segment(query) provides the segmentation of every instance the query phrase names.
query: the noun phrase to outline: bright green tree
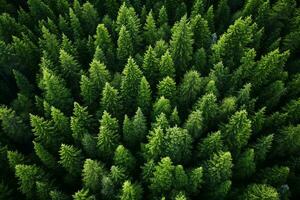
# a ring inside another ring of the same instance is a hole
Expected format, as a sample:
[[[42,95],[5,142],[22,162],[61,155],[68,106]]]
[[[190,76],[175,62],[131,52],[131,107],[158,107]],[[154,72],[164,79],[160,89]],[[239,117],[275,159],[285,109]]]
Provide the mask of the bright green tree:
[[[171,112],[171,107],[170,100],[165,98],[163,95],[162,97],[161,97],[154,103],[153,108],[153,118],[154,118],[161,114],[162,113],[166,113],[164,114],[169,115]]]
[[[191,112],[188,117],[184,126],[185,128],[192,137],[194,140],[200,137],[201,137],[202,134],[203,120],[201,111],[197,110],[192,112]]]
[[[122,63],[125,63],[130,56],[133,56],[134,53],[133,44],[132,38],[130,37],[130,33],[127,31],[126,26],[123,25],[120,30],[119,35],[119,37],[117,43],[118,44],[117,51],[117,56],[120,61],[122,61]]]
[[[167,128],[165,135],[164,136],[163,155],[166,156],[170,157],[174,162],[178,163],[183,162],[187,162],[190,158],[191,154],[192,138],[189,134],[187,130],[177,127]]]
[[[67,172],[74,176],[79,176],[80,174],[83,162],[83,158],[82,151],[71,145],[62,144],[60,149],[59,152],[60,159],[59,163],[65,168]]]
[[[143,193],[142,187],[138,184],[134,184],[129,181],[125,181],[122,186],[122,189],[120,199],[123,200],[140,200],[144,197],[142,197],[142,191]]]
[[[137,107],[137,101],[136,99],[138,95],[138,90],[142,77],[142,73],[141,71],[133,59],[134,58],[130,58],[129,57],[128,62],[123,71],[122,74],[121,92],[122,104],[124,108],[125,113],[130,114],[132,114],[132,110],[135,110]]]
[[[100,111],[102,112],[105,110],[113,116],[119,118],[121,110],[120,98],[118,90],[111,86],[110,83],[106,82],[102,92],[102,97],[100,103]]]
[[[151,86],[152,87],[154,87],[158,79],[159,75],[159,61],[157,57],[156,53],[152,47],[153,46],[149,46],[144,56],[144,58],[142,68],[145,75]]]
[[[78,191],[74,194],[72,196],[74,200],[94,200],[96,199],[94,195],[90,195],[89,192],[89,190],[87,189],[82,189]]]
[[[194,38],[194,47],[196,48],[200,48],[209,49],[209,48],[211,44],[211,33],[209,29],[208,22],[200,15],[198,14],[194,16],[193,17],[191,20],[191,28],[193,32]]]
[[[45,100],[52,105],[60,110],[68,112],[71,109],[69,109],[73,102],[73,98],[71,97],[71,93],[69,89],[67,88],[64,80],[55,74],[50,70],[46,68],[42,68],[42,75],[41,79],[39,83],[39,87],[42,89]]]
[[[146,43],[146,44],[153,45],[154,45],[158,37],[158,32],[156,27],[156,23],[151,10],[148,15],[146,19],[146,22],[144,26],[144,39]]]
[[[120,136],[118,132],[119,128],[118,127],[118,123],[117,119],[112,117],[110,114],[105,111],[104,112],[100,121],[100,125],[97,145],[100,152],[101,156],[105,158],[109,158],[113,155],[115,150],[117,147],[119,142]]]
[[[174,104],[176,101],[177,95],[176,90],[177,92],[176,83],[173,79],[168,76],[166,77],[158,83],[157,87],[158,93],[157,91],[158,96],[163,96],[168,99]]]
[[[150,159],[156,160],[162,155],[163,149],[164,134],[163,130],[159,127],[155,128],[154,129],[154,130],[149,132],[148,137],[147,135],[148,141],[148,142],[144,147],[145,153],[144,158],[145,156],[147,160],[152,160]]]
[[[243,199],[248,200],[279,200],[280,198],[278,193],[275,188],[272,187],[264,184],[250,184],[245,190],[242,196]]]
[[[168,76],[172,78],[175,78],[175,72],[174,63],[170,53],[168,49],[161,57],[159,65],[159,75],[160,79],[164,79],[163,78]]]
[[[114,165],[117,166],[118,166],[124,169],[128,172],[130,173],[135,168],[136,160],[134,156],[133,156],[131,152],[122,145],[119,145],[116,149],[114,154],[113,161]]]
[[[103,176],[104,172],[104,168],[100,162],[95,160],[90,159],[86,159],[83,165],[82,176],[82,181],[85,187],[94,192],[96,192],[100,190],[101,186],[101,180]]]

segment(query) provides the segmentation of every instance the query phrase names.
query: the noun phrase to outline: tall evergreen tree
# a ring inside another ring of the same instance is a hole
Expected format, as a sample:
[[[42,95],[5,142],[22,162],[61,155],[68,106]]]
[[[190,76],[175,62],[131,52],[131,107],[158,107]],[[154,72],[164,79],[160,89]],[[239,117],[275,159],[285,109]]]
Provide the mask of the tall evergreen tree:
[[[97,143],[101,156],[107,159],[111,157],[114,153],[115,150],[118,145],[120,137],[118,132],[119,128],[118,127],[118,123],[117,119],[112,117],[110,114],[105,111],[104,112],[100,121],[100,125],[98,137],[98,141]]]
[[[134,56],[133,42],[131,37],[130,36],[129,32],[127,31],[126,26],[123,25],[120,30],[119,35],[118,41],[117,56],[120,61],[122,61],[122,64],[125,63],[130,56]]]
[[[159,82],[157,86],[158,92],[157,91],[158,96],[163,96],[168,99],[174,104],[176,102],[177,92],[176,85],[175,81],[171,78],[167,76],[164,79]]]
[[[158,36],[157,32],[156,23],[152,13],[152,11],[150,11],[146,19],[146,22],[144,26],[144,38],[146,42],[146,44],[153,45],[154,45],[158,37],[156,36]]]
[[[168,76],[172,78],[175,78],[175,72],[174,63],[170,53],[168,49],[163,55],[160,60],[159,67],[159,75],[160,79],[161,79]]]
[[[123,104],[125,113],[132,114],[132,111],[130,113],[130,110],[135,110],[136,109],[138,92],[139,84],[142,78],[142,73],[141,71],[133,59],[134,58],[130,58],[129,57],[128,62],[123,71],[122,74],[121,92],[122,104]]]
[[[120,116],[121,108],[119,92],[107,82],[106,83],[102,92],[102,97],[100,103],[100,110],[101,112],[105,110],[113,116],[119,118]]]
[[[146,78],[143,76],[139,85],[138,91],[137,102],[137,106],[141,108],[142,112],[145,113],[146,116],[148,116],[151,110],[151,103],[152,97],[151,99],[152,94],[150,86]]]
[[[60,149],[59,151],[60,159],[59,163],[65,168],[67,172],[74,176],[79,176],[80,174],[83,162],[83,158],[82,151],[71,145],[62,144]]]
[[[179,75],[183,72],[188,69],[189,65],[190,60],[191,62],[193,49],[192,46],[194,41],[192,40],[193,34],[190,25],[187,21],[187,17],[185,16],[180,20],[181,21],[176,23],[172,29],[172,38],[170,42],[170,45],[171,53],[174,63],[176,67],[177,76],[179,77]]]
[[[85,187],[92,191],[96,192],[100,190],[101,186],[101,178],[102,178],[104,173],[104,169],[103,165],[99,162],[94,160],[88,159],[86,159],[83,166],[82,175],[82,180]]]

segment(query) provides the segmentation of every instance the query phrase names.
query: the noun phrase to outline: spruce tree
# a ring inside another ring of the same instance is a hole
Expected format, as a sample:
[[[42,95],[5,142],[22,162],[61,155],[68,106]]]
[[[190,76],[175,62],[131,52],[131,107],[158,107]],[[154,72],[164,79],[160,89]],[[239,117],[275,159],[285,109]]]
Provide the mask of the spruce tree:
[[[144,57],[142,68],[144,73],[152,88],[155,86],[159,76],[159,61],[155,52],[151,45],[150,45],[145,54]]]
[[[135,157],[131,154],[131,152],[122,145],[119,145],[116,149],[114,154],[113,161],[114,165],[117,166],[118,166],[124,169],[129,173],[135,168],[136,161]]]
[[[137,100],[139,84],[142,78],[142,73],[141,71],[133,59],[134,58],[130,58],[129,57],[128,62],[123,71],[122,74],[121,92],[122,104],[124,108],[125,113],[130,114],[132,114],[132,110],[135,110],[137,107]],[[130,113],[129,111],[129,107],[131,111]]]
[[[172,161],[169,157],[165,157],[161,159],[161,161],[155,167],[155,169],[153,173],[153,177],[150,180],[150,189],[153,193],[157,193],[160,194],[168,192],[171,188],[172,190],[172,185],[174,178],[173,176],[174,168]]]
[[[60,149],[59,152],[60,160],[59,162],[67,172],[74,176],[79,176],[80,174],[83,162],[83,158],[82,151],[71,145],[62,144]]]
[[[82,180],[85,187],[92,191],[96,192],[100,190],[101,186],[101,180],[103,176],[104,172],[104,168],[102,164],[100,162],[90,159],[86,159],[83,166],[82,173]]]
[[[189,115],[187,120],[185,124],[185,129],[187,129],[188,133],[193,137],[191,138],[196,139],[200,137],[201,137],[202,133],[202,127],[203,127],[202,123],[203,120],[201,111],[197,110],[195,111],[194,111]]]
[[[152,10],[151,10],[147,16],[145,25],[144,26],[144,37],[146,44],[153,45],[154,45],[157,39],[157,33],[156,23],[153,17]]]
[[[106,83],[102,92],[102,97],[100,103],[100,110],[101,112],[105,110],[113,116],[119,118],[121,109],[119,92],[107,82]]]
[[[137,102],[137,106],[141,108],[142,112],[148,117],[151,110],[151,106],[152,94],[150,86],[146,78],[143,76],[140,82],[138,90]]]
[[[190,135],[188,133],[186,129],[184,129],[176,127],[172,127],[167,129],[165,134],[164,136],[163,155],[166,156],[170,157],[174,162],[178,163],[182,163],[186,162],[190,159],[191,153],[191,147],[192,139]]]
[[[39,83],[39,87],[43,90],[43,94],[46,101],[55,107],[63,111],[68,112],[70,107],[71,105],[72,107],[73,98],[72,98],[70,90],[67,88],[64,80],[55,74],[50,69],[44,68],[42,70],[42,77]]]
[[[176,85],[175,81],[171,78],[167,76],[157,84],[157,88],[158,92],[157,91],[158,96],[163,96],[168,99],[174,104],[176,101],[177,94]]]
[[[160,127],[156,127],[158,128],[154,128],[154,130],[149,133],[147,137],[148,138],[148,142],[144,147],[145,151],[145,155],[143,156],[148,160],[152,160],[150,159],[156,160],[162,155],[163,149],[164,132],[163,131]]]
[[[193,32],[194,38],[194,47],[196,48],[200,48],[209,49],[211,42],[211,33],[209,29],[208,23],[201,15],[197,14],[191,20],[191,28]]]
[[[130,56],[133,56],[134,53],[133,44],[132,38],[130,37],[130,33],[127,31],[126,26],[123,25],[120,30],[119,35],[118,42],[117,55],[118,59],[123,63],[121,64],[125,63]]]
[[[171,107],[170,100],[165,98],[163,95],[162,97],[161,97],[154,103],[153,108],[153,118],[154,118],[161,114],[162,113],[167,114],[165,115],[169,115],[171,112]]]
[[[115,150],[118,145],[120,137],[119,133],[118,132],[119,128],[118,127],[118,123],[117,119],[112,117],[110,114],[105,111],[104,112],[100,121],[100,125],[98,137],[97,145],[101,156],[107,159],[111,157],[114,153]]]
[[[189,65],[190,60],[191,62],[192,56],[192,50],[193,50],[192,46],[194,41],[192,40],[193,34],[190,25],[187,21],[187,17],[183,16],[181,20],[174,25],[172,29],[172,40],[171,38],[170,45],[171,53],[174,63],[176,67],[176,72],[178,77],[183,72],[188,69]]]
[[[169,51],[168,49],[163,55],[160,60],[159,67],[159,78],[162,79],[168,76],[172,78],[175,78],[175,70],[173,60]]]
[[[142,199],[142,187],[138,184],[134,184],[129,181],[125,181],[122,186],[122,189],[120,199],[123,200],[138,200]]]
[[[264,184],[251,184],[253,185],[249,185],[245,190],[242,196],[243,199],[248,200],[254,200],[258,199],[267,200],[267,199],[272,200],[279,200],[280,198],[278,193],[275,188],[272,187]]]

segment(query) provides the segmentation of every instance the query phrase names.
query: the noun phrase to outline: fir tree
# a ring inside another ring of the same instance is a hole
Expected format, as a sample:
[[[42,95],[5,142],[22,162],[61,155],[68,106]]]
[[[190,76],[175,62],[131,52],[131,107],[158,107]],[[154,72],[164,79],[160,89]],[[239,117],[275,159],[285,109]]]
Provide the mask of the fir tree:
[[[71,96],[70,90],[65,86],[65,81],[56,75],[50,70],[46,68],[42,68],[42,78],[39,83],[40,88],[43,90],[45,100],[57,108],[62,110],[63,111],[69,111],[69,109],[72,104],[73,100]]]
[[[160,79],[161,79],[168,76],[172,78],[175,78],[175,70],[173,60],[169,51],[168,49],[163,55],[160,60],[159,67],[159,75]]]
[[[143,76],[140,82],[138,90],[137,102],[137,106],[141,108],[142,112],[147,116],[149,115],[151,108],[151,99],[152,94],[150,86],[146,78]]]
[[[175,81],[171,78],[167,76],[162,80],[159,82],[157,86],[158,92],[157,91],[158,96],[163,96],[168,99],[173,103],[177,102],[176,101],[176,95],[177,97],[176,89],[176,85]]]
[[[119,35],[118,42],[117,55],[119,60],[123,62],[121,63],[125,63],[130,56],[133,56],[134,51],[133,46],[133,42],[128,31],[127,32],[126,26],[123,25],[120,30]]]
[[[100,152],[101,156],[105,158],[109,158],[113,155],[116,148],[118,144],[120,137],[118,131],[118,123],[117,119],[112,117],[110,114],[105,111],[104,112],[100,121],[100,125],[97,145]]]
[[[114,165],[118,166],[124,169],[128,172],[132,172],[132,171],[135,167],[136,162],[135,158],[131,153],[130,151],[126,149],[123,145],[119,145],[116,149],[114,155],[113,162],[114,160]]]
[[[224,137],[225,143],[229,148],[232,152],[239,152],[240,149],[246,145],[247,145],[249,139],[251,135],[251,122],[247,117],[247,112],[244,110],[242,110],[237,112],[230,118],[229,123],[225,125],[224,130]]]
[[[99,61],[94,59],[90,65],[89,72],[89,77],[88,77],[84,75],[81,76],[80,86],[81,90],[81,96],[83,97],[84,101],[87,105],[91,105],[94,102],[99,99],[99,95],[102,90],[105,85],[105,83],[109,81],[110,79],[110,74],[105,65]]]
[[[260,199],[264,200],[268,199],[273,200],[280,200],[279,195],[275,188],[272,187],[264,184],[251,184],[253,185],[249,185],[245,190],[242,196],[243,199],[248,200],[256,200]]]
[[[177,77],[181,73],[188,69],[189,62],[191,61],[192,57],[192,46],[194,41],[192,40],[193,34],[190,25],[187,21],[187,17],[185,16],[179,21],[181,22],[176,23],[172,29],[172,38],[170,42],[170,45],[171,53],[174,63],[176,67]]]
[[[200,15],[195,15],[191,20],[191,28],[193,32],[194,38],[194,44],[195,48],[199,48],[204,47],[202,48],[207,49],[210,47],[211,41],[211,33],[209,29],[208,22]]]
[[[146,44],[153,45],[154,45],[157,39],[157,32],[156,23],[153,17],[152,12],[153,11],[150,11],[146,19],[146,22],[144,26],[144,37]]]
[[[125,181],[123,184],[120,199],[123,200],[138,200],[142,199],[142,187],[138,184],[133,184],[129,181]]]
[[[188,133],[193,137],[191,138],[195,139],[199,138],[202,134],[202,127],[203,127],[202,123],[203,120],[201,111],[197,110],[195,111],[194,111],[189,115],[187,120],[185,124],[185,129],[187,129]]]
[[[104,111],[105,110],[113,116],[119,118],[121,109],[119,92],[107,82],[106,83],[102,92],[102,97],[100,103],[100,111]]]
[[[129,112],[129,107],[131,111],[135,109],[136,109],[138,92],[139,84],[142,78],[142,73],[139,68],[136,64],[133,58],[129,58],[127,64],[124,69],[122,73],[121,93],[122,101],[122,105],[123,103],[125,113],[132,114],[132,112],[133,111]]]
[[[79,176],[82,167],[83,159],[82,151],[71,145],[62,144],[60,149],[59,151],[60,159],[59,163],[65,168],[67,172],[74,176]]]
[[[163,113],[167,115],[169,115],[171,112],[171,107],[170,100],[165,98],[163,95],[162,97],[161,97],[157,100],[153,106],[153,116],[154,118],[158,116],[159,114]]]
[[[146,52],[144,56],[144,58],[142,68],[145,75],[147,79],[148,79],[151,86],[152,87],[154,87],[159,76],[159,62],[156,54],[152,46],[149,46],[149,47]]]
[[[148,138],[148,142],[145,146],[144,148],[145,150],[145,156],[143,156],[147,158],[147,160],[152,160],[150,159],[156,160],[162,155],[163,149],[164,132],[163,131],[160,127],[156,127],[158,128],[154,128],[154,130],[149,133],[147,137]]]
[[[203,0],[196,0],[193,5],[191,13],[191,16],[192,18],[196,16],[197,15],[202,15],[204,14],[205,2],[205,0],[203,3]]]
[[[168,128],[164,136],[164,146],[163,155],[169,157],[177,163],[182,162],[186,162],[190,159],[191,153],[191,147],[192,139],[190,135],[188,133],[186,129],[184,129],[176,127],[171,127],[173,128]]]
[[[95,192],[100,190],[101,186],[101,179],[104,173],[104,170],[102,164],[97,161],[90,159],[86,159],[83,166],[82,175],[82,179],[84,186],[90,190]]]
[[[87,107],[84,107],[80,106],[76,101],[74,104],[73,115],[71,118],[71,122],[70,124],[72,132],[72,135],[74,139],[76,142],[80,142],[85,134],[89,134],[89,126],[91,123],[91,118],[92,116],[88,114]]]
[[[172,185],[174,177],[173,176],[174,167],[172,162],[170,158],[169,157],[165,157],[161,159],[161,161],[155,167],[155,169],[153,173],[153,177],[150,180],[150,188],[152,192],[160,194],[164,193],[172,189]]]
[[[72,195],[73,199],[76,200],[94,200],[96,199],[94,195],[90,195],[89,192],[89,190],[83,189],[76,192],[76,193]]]

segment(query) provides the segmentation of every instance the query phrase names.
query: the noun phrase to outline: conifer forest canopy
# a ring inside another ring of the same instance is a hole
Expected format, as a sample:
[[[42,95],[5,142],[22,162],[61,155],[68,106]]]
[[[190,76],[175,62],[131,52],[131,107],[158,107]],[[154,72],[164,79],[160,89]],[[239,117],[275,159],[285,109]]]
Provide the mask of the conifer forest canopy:
[[[294,0],[80,0],[0,0],[0,200],[206,200],[279,200],[300,199],[300,1]]]

